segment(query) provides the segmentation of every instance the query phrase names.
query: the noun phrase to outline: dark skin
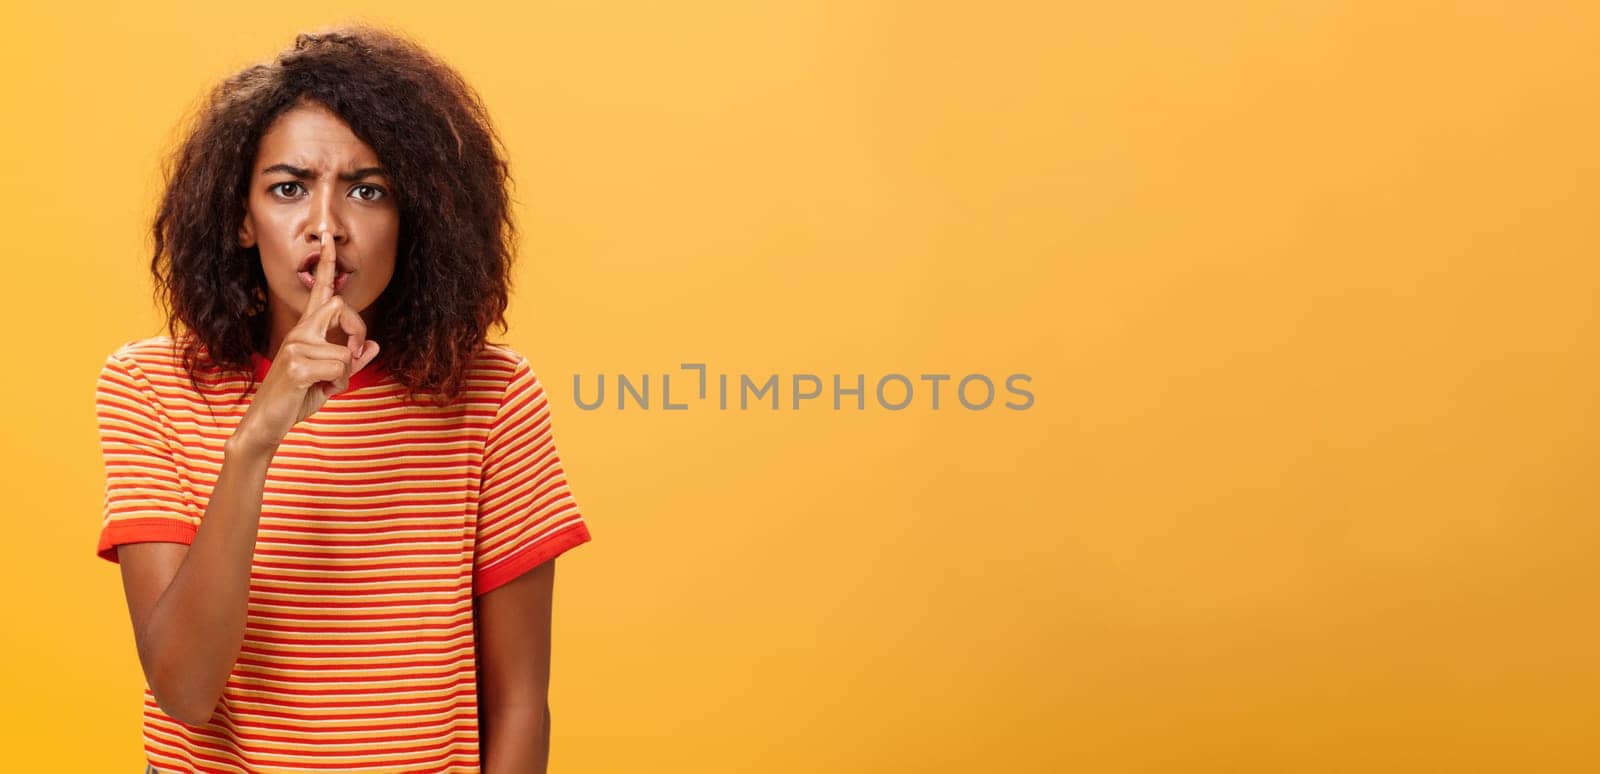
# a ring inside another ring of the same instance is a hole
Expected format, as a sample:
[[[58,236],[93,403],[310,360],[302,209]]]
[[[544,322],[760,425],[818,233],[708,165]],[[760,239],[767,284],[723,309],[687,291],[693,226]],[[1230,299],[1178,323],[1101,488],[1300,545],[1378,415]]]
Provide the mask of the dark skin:
[[[361,319],[345,320],[327,336],[331,343],[358,345],[366,330],[373,328],[378,310],[374,304],[394,274],[401,218],[392,186],[375,151],[361,141],[335,113],[309,101],[282,114],[262,137],[254,164],[244,218],[239,230],[239,245],[257,248],[268,287],[269,339],[265,356],[273,360],[288,331],[300,320],[312,296],[299,274],[307,256],[320,251],[323,232],[330,236],[337,254],[336,292]]]
[[[478,597],[475,602],[480,688],[480,734],[486,738],[484,774],[546,773],[549,747],[550,717],[547,699],[550,671],[551,625],[555,562],[553,558],[500,587]]]
[[[270,337],[266,356],[272,360],[288,332],[301,321],[316,292],[341,295],[348,309],[327,330],[328,343],[349,346],[354,364],[368,364],[377,348],[364,339],[377,311],[374,303],[393,275],[400,214],[377,156],[337,115],[311,102],[284,112],[263,137],[253,169],[246,217],[239,234],[241,245],[258,247],[269,288]],[[162,685],[164,709],[187,724],[206,723],[220,688],[220,666],[238,658],[247,574],[229,563],[248,562],[267,458],[243,451],[235,474],[225,470],[206,513],[221,525],[240,516],[251,528],[224,532],[203,528],[194,545],[165,542],[129,543],[118,548],[123,584],[143,668],[151,686]],[[549,732],[548,698],[554,558],[474,600],[479,680],[480,747],[484,774],[520,774],[547,771]],[[319,262],[316,288],[305,288],[297,274],[305,254],[324,248],[329,260]],[[219,674],[194,678],[171,677],[179,663],[217,663]],[[221,648],[214,658],[194,660],[197,641]],[[174,644],[187,644],[186,662],[168,655],[180,650]],[[341,267],[349,272],[337,291],[331,289]],[[172,588],[181,568],[185,571],[182,588]]]

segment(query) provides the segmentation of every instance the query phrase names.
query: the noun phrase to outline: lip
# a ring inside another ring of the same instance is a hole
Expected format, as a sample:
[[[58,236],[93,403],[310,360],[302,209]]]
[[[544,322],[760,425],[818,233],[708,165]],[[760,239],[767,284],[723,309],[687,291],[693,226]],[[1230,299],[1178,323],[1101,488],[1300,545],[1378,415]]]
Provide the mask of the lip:
[[[303,257],[298,266],[300,272],[309,273],[314,276],[318,264],[320,260],[320,250],[309,253]],[[341,256],[336,256],[336,268],[339,273],[351,273],[355,269]]]
[[[315,287],[315,274],[321,255],[320,248],[308,254],[302,258],[297,275],[303,285],[309,290]],[[354,270],[341,256],[336,256],[336,275],[333,286],[333,292],[339,292],[344,287]]]
[[[333,286],[334,292],[339,292],[345,285],[353,272],[349,272],[339,271],[336,276]],[[303,285],[309,290],[315,287],[315,277],[311,272],[305,271],[301,271],[296,274]]]

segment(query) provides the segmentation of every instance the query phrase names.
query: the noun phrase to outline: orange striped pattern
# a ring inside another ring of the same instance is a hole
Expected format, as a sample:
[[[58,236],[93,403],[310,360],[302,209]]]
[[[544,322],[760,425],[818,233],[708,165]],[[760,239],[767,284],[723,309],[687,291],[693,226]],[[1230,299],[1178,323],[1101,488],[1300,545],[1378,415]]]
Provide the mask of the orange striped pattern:
[[[216,711],[206,726],[188,726],[162,713],[147,685],[144,695],[144,739],[148,760],[162,771],[252,772],[273,770],[478,772],[480,754],[472,599],[591,538],[570,492],[554,442],[546,394],[525,359],[508,348],[489,345],[472,364],[467,394],[449,408],[408,401],[380,360],[354,376],[349,390],[334,397],[285,436],[267,474],[252,572],[243,647]],[[249,405],[243,374],[201,373],[209,410],[183,370],[170,337],[129,342],[108,357],[97,382],[96,413],[107,478],[98,555],[115,563],[119,544],[146,541],[192,542],[223,461],[223,447]],[[271,363],[256,356],[257,382]]]

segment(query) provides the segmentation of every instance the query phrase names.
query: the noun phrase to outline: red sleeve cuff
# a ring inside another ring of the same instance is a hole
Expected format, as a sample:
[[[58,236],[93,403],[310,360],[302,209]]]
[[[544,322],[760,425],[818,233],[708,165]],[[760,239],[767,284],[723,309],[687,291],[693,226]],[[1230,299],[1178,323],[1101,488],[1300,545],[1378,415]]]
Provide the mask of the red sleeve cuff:
[[[141,542],[172,542],[192,544],[197,528],[189,523],[168,518],[132,518],[111,521],[102,529],[97,549],[98,556],[114,563],[120,563],[116,547],[122,544]]]
[[[476,575],[474,585],[474,596],[480,596],[509,582],[524,573],[555,557],[569,549],[589,541],[591,537],[585,522],[579,521],[574,524],[564,528],[552,535],[521,549],[490,568]]]

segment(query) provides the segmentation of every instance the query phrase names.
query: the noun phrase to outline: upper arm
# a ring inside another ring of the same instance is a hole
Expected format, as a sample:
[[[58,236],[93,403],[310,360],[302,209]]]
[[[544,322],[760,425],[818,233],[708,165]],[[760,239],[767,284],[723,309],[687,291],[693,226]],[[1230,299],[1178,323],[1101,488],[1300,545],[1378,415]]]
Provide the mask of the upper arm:
[[[143,543],[191,543],[201,520],[194,498],[185,485],[183,473],[174,454],[170,426],[149,381],[136,365],[114,353],[105,361],[96,384],[95,413],[105,473],[105,486],[97,553],[103,559],[121,563],[120,545]]]
[[[551,621],[555,560],[551,558],[476,599],[477,654],[480,673],[480,691],[484,708],[490,712],[525,709],[543,713],[547,707],[550,664]]]
[[[473,564],[475,596],[493,592],[501,585],[591,539],[588,528],[569,487],[565,468],[556,447],[547,394],[525,360],[519,358],[484,443],[476,519]]]
[[[150,675],[147,654],[149,645],[145,636],[147,622],[159,599],[171,583],[189,549],[189,544],[173,542],[138,542],[118,545],[116,549],[128,608],[142,667],[148,683]]]

